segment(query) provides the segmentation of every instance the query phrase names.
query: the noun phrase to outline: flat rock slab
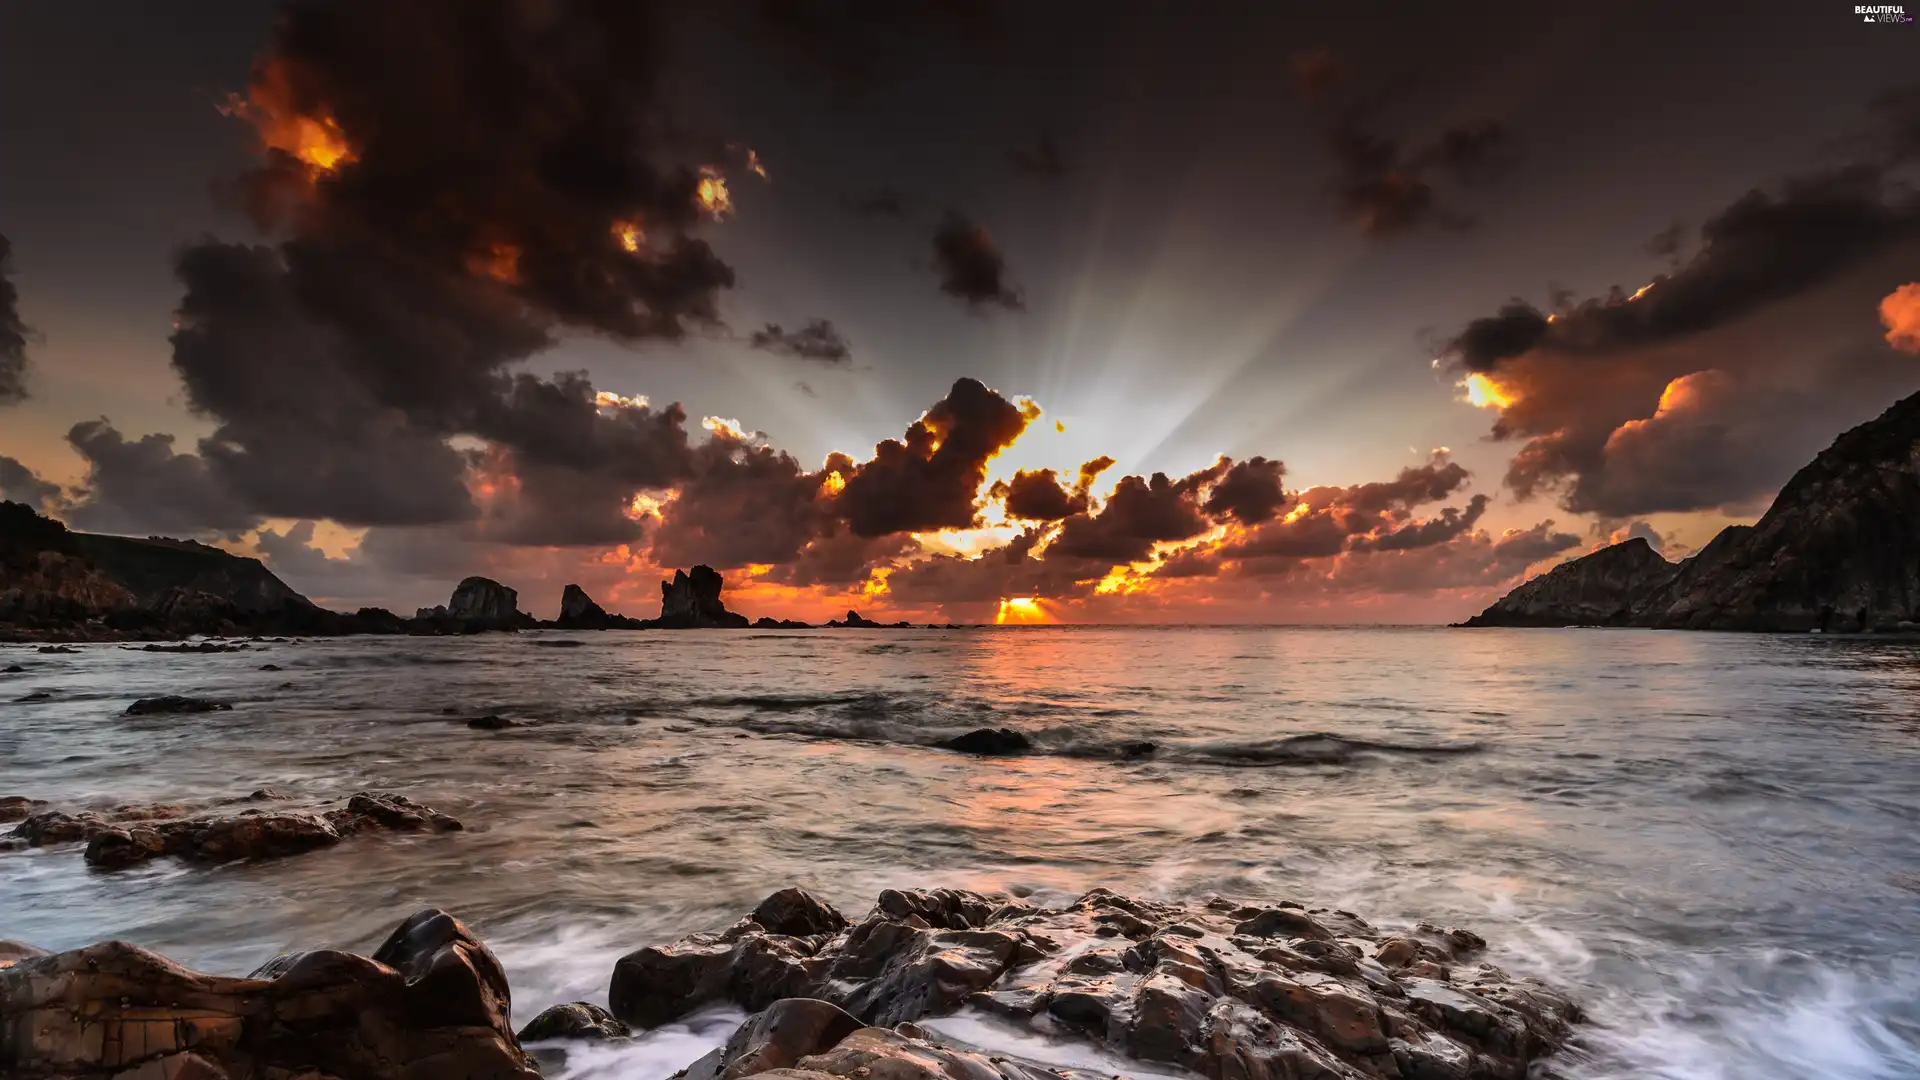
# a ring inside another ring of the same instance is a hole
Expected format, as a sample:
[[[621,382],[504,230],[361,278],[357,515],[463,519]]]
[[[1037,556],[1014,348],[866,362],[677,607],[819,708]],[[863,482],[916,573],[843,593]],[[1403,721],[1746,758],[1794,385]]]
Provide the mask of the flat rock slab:
[[[84,842],[86,862],[98,869],[113,870],[169,855],[189,862],[216,863],[243,859],[282,857],[333,846],[347,837],[366,832],[444,832],[464,829],[460,820],[393,793],[358,793],[336,808],[313,812],[254,808],[227,815],[193,817],[184,806],[125,806],[106,811],[67,812],[39,809],[43,805],[15,797],[0,801],[0,811],[31,810],[0,842],[34,847]],[[278,795],[264,789],[238,802],[276,802]]]
[[[815,999],[876,1032],[855,1053],[842,1042],[801,1052],[739,1053],[715,1066],[714,1080],[763,1072],[745,1061],[846,1076],[886,1075],[872,1055],[910,1059],[900,1077],[947,1067],[896,1027],[967,1005],[1058,1033],[1075,1034],[1124,1056],[1186,1068],[1222,1080],[1288,1080],[1295,1077],[1523,1080],[1531,1064],[1563,1046],[1581,1012],[1569,999],[1541,984],[1474,961],[1486,943],[1468,931],[1420,924],[1399,933],[1377,929],[1352,913],[1283,903],[1256,907],[1219,899],[1196,904],[1161,904],[1097,890],[1058,910],[960,890],[883,891],[871,912],[854,924],[799,889],[787,889],[726,930],[635,951],[617,962],[609,990],[613,1016],[636,1027],[654,1027],[721,1000],[758,1012],[795,998]],[[989,1062],[986,1073],[956,1061],[951,1076],[1026,1075]],[[811,1013],[782,1030],[840,1029]]]

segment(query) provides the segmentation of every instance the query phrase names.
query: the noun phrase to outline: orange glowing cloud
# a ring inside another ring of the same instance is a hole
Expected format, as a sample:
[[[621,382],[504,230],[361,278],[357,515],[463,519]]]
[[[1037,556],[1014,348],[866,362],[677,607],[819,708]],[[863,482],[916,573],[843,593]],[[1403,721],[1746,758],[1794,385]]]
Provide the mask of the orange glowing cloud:
[[[1517,395],[1485,373],[1475,372],[1470,374],[1458,385],[1463,392],[1463,399],[1476,407],[1503,410],[1518,401]]]
[[[1882,300],[1879,311],[1882,322],[1887,328],[1886,339],[1890,345],[1899,350],[1920,353],[1920,282],[1912,282],[1900,286]]]
[[[257,66],[246,99],[232,94],[219,111],[251,122],[264,146],[286,153],[306,165],[310,174],[331,173],[357,160],[351,144],[336,119],[324,108],[304,110],[298,107],[288,72],[282,62],[270,61]]]

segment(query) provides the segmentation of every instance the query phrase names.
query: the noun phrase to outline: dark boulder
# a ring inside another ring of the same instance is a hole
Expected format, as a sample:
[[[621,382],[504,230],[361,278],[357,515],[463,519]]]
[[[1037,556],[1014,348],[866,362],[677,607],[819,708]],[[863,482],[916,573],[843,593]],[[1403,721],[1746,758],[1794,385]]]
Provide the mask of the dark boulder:
[[[797,887],[788,887],[769,896],[751,913],[750,918],[770,933],[797,937],[838,932],[848,926],[846,918],[830,905]]]
[[[471,576],[462,580],[456,587],[446,607],[448,615],[457,619],[468,619],[510,625],[519,615],[516,590],[488,578],[477,576]]]
[[[538,1080],[540,1076],[507,1027],[509,990],[499,962],[457,919],[432,909],[410,918],[372,958],[325,950],[278,957],[246,979],[197,973],[133,945],[112,941],[65,953],[24,958],[0,966],[0,1032],[32,1032],[32,1038],[0,1038],[0,1075],[28,1080],[57,1077],[73,1080],[195,1080],[296,1076],[388,1080],[458,1077],[462,1080]]]
[[[1023,733],[1009,728],[981,728],[935,743],[937,747],[975,755],[998,756],[1023,754],[1031,750],[1033,744],[1030,738]]]
[[[572,1002],[547,1008],[521,1029],[517,1037],[522,1043],[561,1039],[604,1041],[624,1039],[632,1035],[629,1028],[601,1007],[587,1002]]]
[[[516,722],[508,718],[493,714],[490,714],[470,719],[465,724],[470,728],[478,730],[494,731],[507,729],[519,726]]]
[[[577,584],[569,584],[564,587],[557,625],[564,627],[595,628],[604,625],[608,619],[608,612],[598,604]]]
[[[125,709],[125,715],[189,714],[231,710],[231,705],[216,700],[179,695],[165,695],[161,697],[138,699]]]
[[[734,1080],[775,1070],[793,1069],[804,1058],[828,1052],[866,1025],[839,1007],[819,999],[789,998],[780,1000],[746,1020],[730,1037],[728,1042],[688,1068],[684,1080]]]

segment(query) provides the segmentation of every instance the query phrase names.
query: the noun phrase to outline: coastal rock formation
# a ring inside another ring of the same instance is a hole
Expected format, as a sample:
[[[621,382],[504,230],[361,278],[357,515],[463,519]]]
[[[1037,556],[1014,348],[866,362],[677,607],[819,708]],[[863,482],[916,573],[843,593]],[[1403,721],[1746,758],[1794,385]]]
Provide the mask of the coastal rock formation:
[[[569,584],[564,588],[557,625],[568,627],[588,627],[601,625],[608,619],[608,613],[599,605],[577,584]]]
[[[279,956],[245,979],[197,973],[125,942],[108,942],[60,954],[0,957],[0,1075],[23,1080],[252,1080],[279,1077],[415,1080],[454,1076],[467,1080],[539,1080],[539,1074],[508,1028],[510,989],[498,960],[455,917],[430,908],[405,921],[371,958],[331,950]]]
[[[519,1032],[517,1038],[523,1043],[560,1039],[603,1041],[626,1039],[631,1035],[630,1029],[601,1007],[587,1002],[573,1002],[550,1007],[542,1011]]]
[[[85,842],[85,862],[100,869],[117,869],[167,855],[191,862],[216,863],[246,859],[282,857],[333,846],[347,837],[366,832],[461,831],[459,820],[399,795],[362,793],[352,796],[344,806],[322,812],[250,809],[233,815],[190,817],[185,806],[121,807],[111,811],[70,813],[33,808],[7,836],[14,842],[33,847]],[[264,791],[248,801],[266,801],[275,797]]]
[[[137,699],[123,711],[127,716],[203,713],[217,711],[230,711],[231,705],[216,700],[180,695],[164,695],[159,697]]]
[[[833,628],[891,629],[898,628],[911,628],[911,623],[904,621],[887,624],[868,619],[862,616],[855,610],[850,609],[842,620],[830,620],[825,626]]]
[[[1672,578],[1675,568],[1639,536],[1560,565],[1520,585],[1464,626],[1628,626],[1633,620],[1635,606]]]
[[[1096,889],[1061,910],[963,891],[883,891],[868,916],[842,929],[830,909],[791,889],[726,930],[632,952],[617,962],[610,985],[611,1012],[636,1027],[660,1026],[709,1003],[725,1001],[764,1013],[735,1036],[734,1055],[705,1063],[712,1076],[731,1078],[788,1066],[845,1076],[892,1075],[875,1063],[922,1052],[913,1031],[873,1032],[967,1006],[1080,1035],[1128,1057],[1184,1067],[1215,1078],[1525,1077],[1531,1063],[1563,1045],[1580,1010],[1552,989],[1472,960],[1486,944],[1470,932],[1421,924],[1399,934],[1375,928],[1350,913],[1292,905],[1244,906],[1218,899],[1191,905],[1157,904]],[[794,1006],[790,998],[819,998],[868,1026],[836,1037],[847,1025],[815,1006]],[[786,1046],[745,1063],[753,1047]],[[781,1025],[782,1010],[801,1010],[802,1019]],[[818,1032],[784,1043],[780,1031]],[[793,917],[818,905],[818,918]]]
[[[667,628],[743,628],[749,625],[747,616],[727,611],[721,599],[723,576],[709,566],[699,565],[688,571],[676,570],[673,580],[661,582],[662,602],[658,625]]]
[[[1465,626],[1521,626],[1603,624],[1687,629],[1793,632],[1920,631],[1920,393],[1899,402],[1882,415],[1843,434],[1787,483],[1755,526],[1731,526],[1690,559],[1674,566],[1637,540],[1619,544],[1560,566],[1518,587]]]
[[[998,756],[1021,754],[1031,749],[1032,743],[1029,737],[1015,729],[1004,728],[981,728],[935,743],[937,747],[975,755]]]
[[[813,629],[812,624],[797,620],[785,619],[777,620],[767,616],[763,616],[753,622],[752,627],[756,629]]]

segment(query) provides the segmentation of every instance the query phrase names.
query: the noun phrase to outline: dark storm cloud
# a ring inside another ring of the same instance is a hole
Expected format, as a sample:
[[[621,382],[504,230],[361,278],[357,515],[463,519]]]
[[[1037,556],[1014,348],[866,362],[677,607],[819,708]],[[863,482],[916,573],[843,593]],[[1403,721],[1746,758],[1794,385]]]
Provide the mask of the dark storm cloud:
[[[906,197],[896,189],[889,187],[881,187],[859,193],[842,195],[840,201],[841,208],[854,216],[866,218],[905,218],[908,212]]]
[[[0,455],[0,498],[20,502],[34,507],[44,513],[53,508],[61,493],[60,486],[42,479],[22,463],[11,457]]]
[[[933,236],[934,265],[940,276],[940,290],[976,308],[990,304],[1013,310],[1024,310],[1024,303],[1019,291],[1008,281],[1005,258],[987,230],[954,211],[949,211]]]
[[[778,324],[770,323],[750,335],[749,344],[753,348],[779,355],[827,364],[846,364],[851,362],[852,354],[849,342],[829,320],[816,318],[810,320],[797,330],[788,331]]]
[[[1067,175],[1069,167],[1052,133],[1043,131],[1037,143],[1030,146],[1015,147],[1007,151],[1007,160],[1015,170],[1031,178],[1046,181],[1057,180]]]
[[[1493,427],[1494,438],[1521,441],[1505,481],[1522,498],[1553,491],[1567,509],[1617,521],[1656,512],[1713,509],[1750,512],[1836,433],[1920,385],[1920,375],[1891,359],[1870,318],[1880,299],[1920,260],[1920,200],[1895,171],[1917,151],[1904,94],[1883,98],[1872,133],[1846,143],[1856,158],[1743,195],[1702,224],[1690,255],[1634,293],[1619,287],[1586,302],[1556,301],[1552,317],[1519,300],[1467,325],[1442,351],[1451,370],[1488,377],[1505,403]],[[1659,245],[1677,254],[1688,247],[1676,232]]]
[[[656,565],[687,566],[703,563],[725,567],[796,562],[810,543],[834,531],[830,512],[820,496],[825,473],[807,473],[791,455],[763,445],[743,441],[722,432],[697,450],[692,473],[662,510],[662,524],[653,532],[650,552]]]
[[[1417,90],[1414,79],[1405,75],[1371,92],[1336,105],[1326,101],[1329,90],[1344,72],[1341,60],[1328,50],[1295,53],[1291,61],[1297,91],[1321,116],[1317,123],[1320,142],[1338,169],[1331,186],[1337,214],[1371,235],[1382,236],[1412,231],[1428,225],[1462,228],[1474,224],[1474,218],[1447,205],[1437,185],[1465,186],[1497,179],[1515,164],[1510,137],[1505,125],[1487,118],[1451,124],[1430,140],[1412,145],[1380,132],[1380,113]]]
[[[1476,121],[1447,129],[1435,141],[1408,152],[1396,141],[1368,130],[1363,115],[1351,114],[1326,132],[1324,142],[1340,170],[1333,187],[1338,214],[1371,235],[1386,235],[1411,231],[1429,224],[1460,228],[1473,224],[1472,217],[1444,206],[1433,183],[1438,173],[1458,182],[1470,184],[1504,172],[1505,128],[1491,121]]]
[[[1778,194],[1753,189],[1701,226],[1699,252],[1672,274],[1657,277],[1638,299],[1617,288],[1606,297],[1587,301],[1547,321],[1546,314],[1516,300],[1493,316],[1475,320],[1447,346],[1447,353],[1465,371],[1493,371],[1503,362],[1541,346],[1576,353],[1606,353],[1701,333],[1823,284],[1906,239],[1920,235],[1920,205],[1909,195],[1889,191],[1877,169],[1854,167],[1789,181]]]
[[[18,403],[27,397],[25,383],[28,361],[26,349],[28,329],[20,317],[18,290],[12,279],[11,244],[5,235],[0,235],[0,407]]]
[[[388,526],[445,524],[477,519],[497,538],[536,544],[599,543],[638,535],[626,508],[636,490],[685,477],[690,460],[682,413],[600,403],[583,376],[538,380],[505,370],[552,346],[564,330],[599,332],[620,341],[682,338],[690,326],[717,322],[717,293],[733,284],[733,271],[692,233],[705,214],[719,212],[716,166],[746,163],[746,150],[677,130],[655,87],[657,34],[644,5],[443,0],[403,5],[350,0],[291,5],[254,70],[248,100],[233,109],[260,130],[267,159],[237,185],[262,226],[287,236],[274,247],[205,242],[181,253],[177,269],[185,288],[172,357],[194,409],[217,422],[200,453],[221,481],[259,514]],[[496,497],[481,515],[465,486],[474,467],[515,473],[489,476]],[[490,440],[496,453],[474,459],[446,442],[463,434]]]
[[[205,461],[197,455],[176,453],[172,435],[151,434],[130,442],[105,419],[77,423],[69,432],[66,440],[87,463],[87,473],[75,501],[64,509],[64,517],[77,528],[112,533],[182,535],[238,535],[258,525],[261,517],[239,502],[212,476]]]
[[[1219,476],[1220,466],[1175,480],[1156,472],[1149,478],[1123,476],[1104,505],[1096,513],[1076,515],[1065,520],[1057,539],[1046,549],[1046,557],[1093,560],[1112,565],[1144,560],[1157,543],[1188,540],[1207,532],[1213,525],[1200,508],[1199,491]]]
[[[1084,491],[1070,491],[1060,484],[1053,468],[1033,471],[1019,470],[1010,481],[997,482],[989,493],[1003,500],[1007,516],[1018,519],[1041,522],[1056,521],[1087,510],[1087,497]]]
[[[1244,525],[1256,524],[1269,520],[1290,503],[1283,486],[1285,467],[1281,461],[1257,456],[1232,464],[1209,491],[1202,509],[1216,519],[1230,518]]]
[[[1020,435],[1038,411],[1014,404],[972,378],[956,380],[948,394],[907,430],[904,440],[887,440],[877,445],[872,460],[851,469],[834,504],[857,536],[871,538],[893,533],[969,528],[977,523],[978,499],[988,460]]]
[[[1450,541],[1473,528],[1484,514],[1490,502],[1488,495],[1480,494],[1472,497],[1464,511],[1456,507],[1445,507],[1433,518],[1416,522],[1367,538],[1355,547],[1360,550],[1394,551],[1428,547]]]

